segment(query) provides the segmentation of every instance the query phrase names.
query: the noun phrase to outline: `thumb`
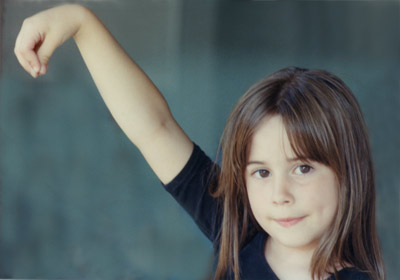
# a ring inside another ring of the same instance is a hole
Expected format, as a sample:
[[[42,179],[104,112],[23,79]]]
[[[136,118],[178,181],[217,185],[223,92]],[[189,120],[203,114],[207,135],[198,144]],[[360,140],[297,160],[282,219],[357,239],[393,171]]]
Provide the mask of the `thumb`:
[[[40,68],[39,73],[40,75],[44,75],[46,72],[48,68],[49,61],[54,52],[59,45],[56,41],[51,38],[51,36],[48,36],[41,44],[37,46],[36,51],[38,60],[40,64]]]

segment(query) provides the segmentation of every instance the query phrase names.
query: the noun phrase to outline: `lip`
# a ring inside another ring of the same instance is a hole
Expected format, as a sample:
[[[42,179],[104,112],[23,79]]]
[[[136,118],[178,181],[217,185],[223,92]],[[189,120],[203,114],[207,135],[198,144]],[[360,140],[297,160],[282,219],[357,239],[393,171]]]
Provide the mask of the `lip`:
[[[277,223],[283,227],[290,227],[295,225],[301,221],[306,217],[304,216],[302,217],[292,218],[274,219]]]

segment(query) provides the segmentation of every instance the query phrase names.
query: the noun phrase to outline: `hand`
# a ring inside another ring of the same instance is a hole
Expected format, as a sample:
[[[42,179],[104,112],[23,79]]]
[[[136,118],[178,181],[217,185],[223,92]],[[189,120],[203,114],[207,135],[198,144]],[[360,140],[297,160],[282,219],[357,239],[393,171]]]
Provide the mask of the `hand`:
[[[46,73],[48,66],[49,60],[56,48],[78,32],[82,21],[82,12],[85,8],[78,5],[64,5],[40,12],[24,20],[23,24],[16,40],[14,52],[19,62],[23,68],[35,78]]]

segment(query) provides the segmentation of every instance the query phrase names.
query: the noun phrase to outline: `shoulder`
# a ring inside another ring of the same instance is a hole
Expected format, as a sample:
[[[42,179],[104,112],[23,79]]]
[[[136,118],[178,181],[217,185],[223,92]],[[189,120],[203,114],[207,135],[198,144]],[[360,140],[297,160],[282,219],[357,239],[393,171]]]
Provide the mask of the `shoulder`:
[[[191,217],[205,235],[209,239],[213,242],[217,239],[221,223],[221,218],[222,212],[219,200],[213,197],[210,192],[210,187],[213,186],[218,179],[218,167],[195,143],[192,154],[183,168],[173,180],[164,186],[165,188],[186,211]]]
[[[195,186],[201,185],[203,186],[208,185],[212,182],[218,177],[219,167],[216,163],[209,158],[199,146],[193,143],[193,149],[191,154],[188,160],[182,169],[172,181],[164,185],[168,192],[172,192],[181,190],[183,185],[197,185]]]

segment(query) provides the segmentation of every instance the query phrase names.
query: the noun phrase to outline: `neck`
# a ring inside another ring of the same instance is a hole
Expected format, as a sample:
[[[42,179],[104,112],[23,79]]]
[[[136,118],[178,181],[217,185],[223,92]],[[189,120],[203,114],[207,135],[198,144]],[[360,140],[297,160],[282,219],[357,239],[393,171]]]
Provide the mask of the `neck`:
[[[311,261],[315,250],[317,246],[317,243],[311,246],[300,248],[287,247],[275,241],[269,236],[265,245],[265,256],[268,263],[279,279],[283,280],[286,279],[296,279],[301,280],[305,279],[309,280],[314,278],[311,277]],[[343,268],[338,262],[336,265],[336,269],[339,270]],[[330,276],[327,272],[322,279],[326,279]],[[344,267],[351,266],[349,265],[345,265]]]
[[[309,271],[310,266],[312,257],[316,246],[311,246],[304,248],[298,248],[288,247],[283,245],[278,242],[276,242],[270,237],[267,239],[265,251],[267,259],[271,259],[274,263],[276,259],[280,264],[284,264],[294,269],[298,268],[299,269],[303,269]]]

